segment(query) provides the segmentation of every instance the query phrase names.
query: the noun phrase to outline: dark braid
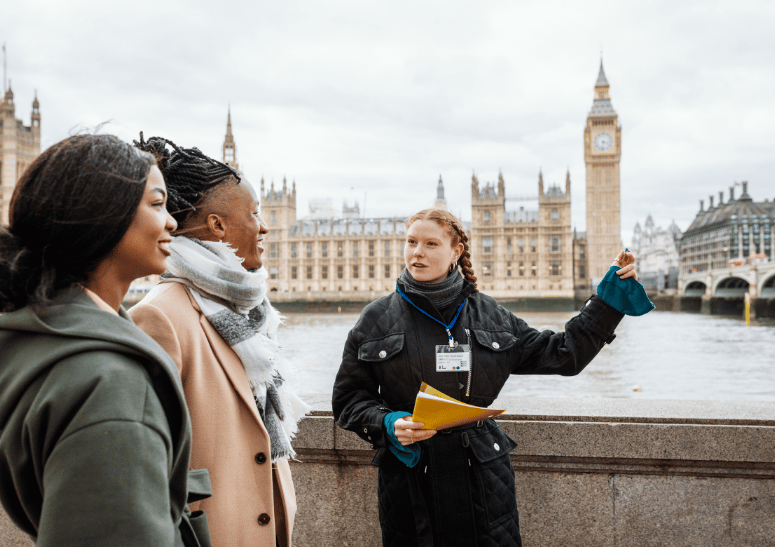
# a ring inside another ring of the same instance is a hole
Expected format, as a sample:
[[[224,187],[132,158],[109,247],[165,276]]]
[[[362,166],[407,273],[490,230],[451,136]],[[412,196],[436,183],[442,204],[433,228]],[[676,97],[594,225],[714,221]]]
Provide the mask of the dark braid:
[[[465,279],[473,285],[475,289],[478,293],[477,282],[470,258],[470,252],[469,241],[461,222],[456,216],[446,210],[438,209],[425,209],[415,214],[406,221],[407,230],[411,224],[417,220],[430,220],[435,222],[446,229],[452,238],[452,247],[456,246],[461,242],[464,247],[463,252],[459,258],[457,263]]]
[[[140,141],[132,141],[136,147],[153,155],[166,183],[168,194],[167,208],[170,213],[181,226],[196,209],[211,190],[223,183],[233,180],[240,181],[241,177],[238,172],[228,165],[206,156],[197,148],[181,148],[170,140],[160,137],[151,137],[145,142],[143,132],[140,132]],[[174,148],[171,153],[167,148],[167,144]]]

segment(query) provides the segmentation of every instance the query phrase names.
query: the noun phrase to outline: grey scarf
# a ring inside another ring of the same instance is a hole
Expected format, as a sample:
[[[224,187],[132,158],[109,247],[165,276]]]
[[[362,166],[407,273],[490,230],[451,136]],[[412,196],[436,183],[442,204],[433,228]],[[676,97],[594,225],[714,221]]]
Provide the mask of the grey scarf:
[[[418,281],[413,278],[405,267],[398,279],[409,289],[427,297],[437,310],[441,311],[453,304],[460,294],[464,286],[464,278],[457,269],[445,279],[437,283],[433,283]]]
[[[164,281],[175,281],[187,285],[206,318],[241,360],[259,412],[270,439],[271,461],[292,458],[295,454],[290,442],[297,430],[297,422],[311,408],[291,391],[284,379],[287,367],[275,334],[282,319],[266,297],[266,270],[248,271],[243,268],[240,260],[226,244],[176,237],[170,245],[171,256],[168,261],[168,270],[163,275]]]

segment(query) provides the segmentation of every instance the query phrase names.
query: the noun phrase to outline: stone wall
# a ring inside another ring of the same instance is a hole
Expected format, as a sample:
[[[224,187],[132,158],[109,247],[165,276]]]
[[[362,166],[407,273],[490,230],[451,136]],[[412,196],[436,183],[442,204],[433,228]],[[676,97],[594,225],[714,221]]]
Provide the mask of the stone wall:
[[[511,456],[516,472],[517,497],[525,547],[561,546],[632,547],[732,546],[775,547],[775,402],[664,401],[623,399],[519,398],[497,400],[493,407],[509,409],[498,421],[505,432],[519,444]],[[374,453],[365,442],[334,425],[328,396],[308,396],[315,411],[302,421],[295,445],[301,463],[292,464],[299,507],[294,534],[295,547],[368,547],[381,545],[377,513],[376,491],[377,469],[368,465]],[[0,545],[12,547],[31,546],[0,511]]]
[[[512,453],[524,545],[537,547],[546,545],[611,547],[684,546],[775,546],[775,403],[745,403],[698,401],[644,401],[619,399],[521,398],[498,400],[493,407],[510,409],[498,421],[505,432],[519,444]],[[374,453],[360,438],[335,426],[325,397],[313,401],[315,412],[303,421],[295,446],[303,463],[292,464],[299,505],[293,543],[298,547],[325,546],[380,546],[376,496],[377,470],[368,464]]]

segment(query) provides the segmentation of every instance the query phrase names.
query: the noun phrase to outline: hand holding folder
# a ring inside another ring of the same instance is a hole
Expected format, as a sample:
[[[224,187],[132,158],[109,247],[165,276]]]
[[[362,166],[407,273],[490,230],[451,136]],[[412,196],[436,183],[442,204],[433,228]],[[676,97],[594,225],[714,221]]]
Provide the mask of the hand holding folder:
[[[411,421],[424,423],[422,429],[433,429],[438,430],[483,420],[503,414],[505,410],[490,409],[462,403],[423,382],[417,395]]]

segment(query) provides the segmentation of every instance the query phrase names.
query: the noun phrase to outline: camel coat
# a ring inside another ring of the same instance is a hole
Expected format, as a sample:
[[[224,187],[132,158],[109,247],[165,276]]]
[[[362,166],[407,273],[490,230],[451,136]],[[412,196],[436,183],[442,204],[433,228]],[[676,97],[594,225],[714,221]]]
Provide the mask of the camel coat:
[[[281,547],[290,546],[296,507],[296,499],[288,461],[270,462],[270,440],[259,413],[241,361],[208,321],[187,288],[182,283],[162,283],[151,300],[146,299],[130,310],[130,315],[137,326],[159,343],[173,359],[180,373],[191,418],[193,433],[191,469],[209,469],[213,494],[211,498],[190,505],[193,510],[206,510],[213,547],[275,547],[277,541]]]

